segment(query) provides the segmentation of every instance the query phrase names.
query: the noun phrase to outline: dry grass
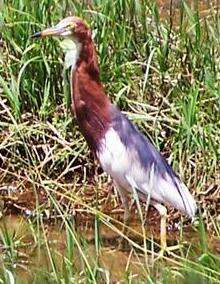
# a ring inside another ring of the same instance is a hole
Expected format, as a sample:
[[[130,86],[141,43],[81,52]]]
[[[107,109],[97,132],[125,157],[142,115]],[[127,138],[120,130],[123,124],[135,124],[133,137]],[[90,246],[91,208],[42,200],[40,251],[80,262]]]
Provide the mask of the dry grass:
[[[0,132],[0,179],[1,209],[3,217],[9,213],[22,214],[29,218],[28,225],[32,233],[31,244],[35,247],[43,247],[49,260],[47,270],[34,269],[29,264],[25,266],[33,281],[66,282],[79,281],[80,277],[87,282],[98,282],[99,277],[103,277],[103,282],[111,281],[111,270],[99,262],[100,251],[105,247],[102,242],[102,235],[99,230],[104,224],[118,235],[122,234],[118,223],[121,219],[122,211],[117,194],[112,184],[96,163],[69,112],[70,101],[68,76],[63,69],[62,61],[63,57],[58,41],[32,42],[29,37],[34,32],[57,21],[71,12],[86,19],[90,23],[97,46],[103,83],[112,101],[122,109],[155,144],[168,159],[196,197],[202,209],[203,222],[192,228],[201,241],[196,248],[192,245],[175,255],[167,258],[156,264],[146,262],[147,248],[153,242],[146,242],[145,236],[139,233],[139,241],[134,235],[128,238],[130,254],[136,254],[136,263],[140,254],[145,260],[138,261],[144,272],[140,277],[146,282],[157,283],[157,278],[169,283],[182,280],[207,279],[211,282],[218,281],[220,272],[218,267],[219,259],[213,250],[207,243],[204,225],[210,236],[214,236],[218,244],[220,233],[219,223],[220,197],[220,168],[219,163],[220,145],[219,40],[219,12],[210,5],[207,11],[200,16],[199,10],[191,10],[184,1],[180,1],[180,17],[174,21],[168,19],[161,19],[156,5],[147,1],[117,1],[113,6],[111,1],[95,1],[89,4],[78,1],[42,1],[38,3],[27,1],[12,0],[4,4],[0,14],[0,25],[3,25],[0,44]],[[3,255],[1,276],[3,282],[11,278],[20,279],[13,265],[20,262],[19,249],[28,242],[16,237],[6,224],[1,233]],[[45,227],[48,221],[66,228],[65,241],[65,254],[62,249],[57,260],[54,256],[55,250],[50,248],[50,240],[45,232]],[[86,256],[87,250],[86,239],[74,230],[79,226],[86,224],[89,217],[94,227],[95,256],[91,258]],[[123,282],[134,283],[129,272],[129,264],[132,258],[127,256],[128,265],[124,272]],[[169,224],[173,226],[180,221],[180,216],[171,209]],[[74,261],[73,251],[80,257],[82,265],[78,268],[73,265]],[[157,220],[153,211],[147,223],[154,225]],[[161,273],[161,266],[166,264],[166,269]],[[180,243],[185,241],[180,232]],[[63,268],[58,264],[62,258]],[[173,14],[175,10],[169,9],[169,13]]]

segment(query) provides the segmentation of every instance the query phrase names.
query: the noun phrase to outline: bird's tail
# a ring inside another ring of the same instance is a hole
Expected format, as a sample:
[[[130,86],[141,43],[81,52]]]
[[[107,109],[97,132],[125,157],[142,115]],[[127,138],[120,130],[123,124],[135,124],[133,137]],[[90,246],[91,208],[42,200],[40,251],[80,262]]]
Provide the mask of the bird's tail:
[[[163,197],[162,202],[164,202],[176,208],[185,214],[192,218],[196,215],[197,210],[197,206],[194,198],[187,187],[186,186],[178,177],[174,176],[167,175],[165,179],[163,178],[159,180],[159,189]]]
[[[179,195],[178,205],[176,207],[183,213],[187,215],[192,218],[193,217],[195,216],[198,208],[197,207],[196,202],[194,198],[187,187],[186,186],[180,179],[176,177],[174,180],[175,185]]]

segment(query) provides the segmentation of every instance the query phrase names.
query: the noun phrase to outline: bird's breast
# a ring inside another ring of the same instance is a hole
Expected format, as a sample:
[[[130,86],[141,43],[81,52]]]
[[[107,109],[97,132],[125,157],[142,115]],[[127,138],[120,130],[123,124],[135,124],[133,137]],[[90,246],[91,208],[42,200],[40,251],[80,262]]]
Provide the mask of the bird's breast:
[[[134,166],[133,162],[134,158],[132,153],[121,140],[119,134],[113,128],[109,128],[100,142],[98,151],[96,153],[102,167],[104,171],[108,173],[116,182],[120,186],[126,189],[130,190],[130,185],[126,177],[126,176],[130,174],[134,175],[134,169],[137,175],[139,170],[138,164]]]

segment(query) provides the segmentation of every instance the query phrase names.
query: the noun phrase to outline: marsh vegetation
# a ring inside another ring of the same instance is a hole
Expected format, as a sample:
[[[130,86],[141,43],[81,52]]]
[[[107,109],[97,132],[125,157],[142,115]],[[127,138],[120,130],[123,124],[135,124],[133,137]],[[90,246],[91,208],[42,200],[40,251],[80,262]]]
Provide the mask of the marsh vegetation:
[[[45,0],[41,1],[9,0],[0,2],[0,132],[0,205],[1,211],[0,232],[0,283],[118,283],[220,283],[220,142],[220,22],[218,1],[130,1],[93,1]],[[99,58],[102,81],[111,100],[149,137],[177,171],[197,200],[201,210],[199,219],[193,225],[173,209],[169,209],[168,231],[170,244],[180,244],[180,249],[155,261],[158,250],[158,214],[151,207],[141,223],[136,205],[131,208],[134,217],[125,236],[126,243],[123,249],[117,249],[118,239],[122,234],[123,208],[112,181],[102,171],[90,152],[70,111],[70,94],[67,70],[63,66],[63,56],[59,39],[48,39],[43,42],[33,41],[30,37],[33,33],[58,22],[69,14],[74,14],[86,20],[91,27]]]

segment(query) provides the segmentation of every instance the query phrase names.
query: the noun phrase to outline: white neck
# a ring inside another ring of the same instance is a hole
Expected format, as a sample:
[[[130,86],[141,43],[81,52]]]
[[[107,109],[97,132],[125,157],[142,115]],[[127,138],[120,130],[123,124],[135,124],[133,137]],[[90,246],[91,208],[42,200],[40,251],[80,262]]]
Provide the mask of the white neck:
[[[73,99],[73,91],[72,80],[73,76],[76,66],[76,64],[79,58],[82,47],[82,44],[72,38],[68,37],[62,41],[60,45],[63,50],[65,54],[65,58],[64,67],[65,69],[69,69],[71,66],[70,79],[71,96]],[[74,104],[72,104],[73,111],[75,114]]]
[[[68,69],[70,66],[71,68],[72,73],[75,69],[77,61],[79,58],[82,46],[80,42],[73,40],[75,39],[70,38],[66,38],[65,40],[61,42],[61,46],[65,54],[65,69]]]

